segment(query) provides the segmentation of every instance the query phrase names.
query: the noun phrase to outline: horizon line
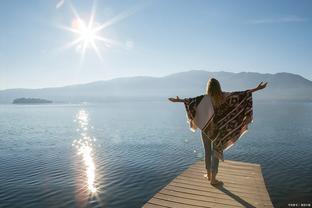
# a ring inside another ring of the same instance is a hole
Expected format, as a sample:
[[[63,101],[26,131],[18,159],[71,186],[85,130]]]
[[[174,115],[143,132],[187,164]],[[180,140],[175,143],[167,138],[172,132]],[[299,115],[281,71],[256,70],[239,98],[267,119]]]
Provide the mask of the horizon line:
[[[197,69],[193,69],[195,70],[189,70],[171,73],[169,74],[158,76],[146,75],[142,75],[124,76],[116,77],[105,79],[97,80],[86,82],[70,84],[66,85],[41,87],[27,88],[22,87],[12,88],[8,88],[0,89],[0,91],[13,90],[22,90],[20,89],[27,90],[38,90],[43,89],[60,88],[73,86],[89,84],[99,82],[116,80],[117,79],[136,78],[142,77],[151,78],[162,78],[170,76],[176,74],[191,72],[198,71],[206,72],[211,73],[231,73],[235,74],[244,73],[250,73],[265,74],[274,75],[284,73],[296,75],[300,76],[312,82],[309,78],[307,78],[302,75],[296,73],[288,72],[265,73],[251,71],[247,71],[231,72],[222,70],[218,71],[212,71]]]

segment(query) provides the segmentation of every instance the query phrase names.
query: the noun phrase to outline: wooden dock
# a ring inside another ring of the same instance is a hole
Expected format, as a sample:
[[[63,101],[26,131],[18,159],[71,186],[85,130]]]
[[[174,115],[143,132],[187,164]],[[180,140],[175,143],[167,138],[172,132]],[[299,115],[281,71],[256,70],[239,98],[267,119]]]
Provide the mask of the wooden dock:
[[[165,207],[176,208],[204,208],[208,207],[217,208],[224,208],[231,207],[235,208],[240,207],[257,207],[266,208],[273,207],[270,197],[266,188],[262,174],[260,165],[256,164],[226,160],[225,162],[220,162],[217,178],[223,182],[223,184],[215,187],[211,185],[207,179],[202,176],[206,173],[204,166],[204,161],[199,161],[191,166],[190,167],[161,190],[143,206],[146,208],[161,208]]]

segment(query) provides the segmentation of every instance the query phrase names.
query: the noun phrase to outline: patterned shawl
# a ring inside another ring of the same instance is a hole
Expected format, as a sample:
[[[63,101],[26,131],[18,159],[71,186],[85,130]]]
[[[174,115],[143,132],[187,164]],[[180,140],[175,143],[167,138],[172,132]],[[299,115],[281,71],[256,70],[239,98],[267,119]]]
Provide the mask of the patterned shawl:
[[[248,125],[252,120],[253,116],[252,99],[252,93],[249,91],[240,91],[238,92],[233,92],[228,94],[224,103],[219,106],[218,108],[214,109],[214,113],[212,117],[212,121],[214,125],[213,132],[209,132],[210,138],[214,144],[214,149],[217,153],[219,159],[223,160],[223,151],[227,149],[233,145],[248,129]],[[187,103],[185,103],[187,114],[191,129],[195,127],[196,129],[196,121],[193,119],[196,117],[197,109],[204,95],[193,98],[189,98]],[[209,129],[207,125],[201,130],[206,134]],[[195,122],[195,126],[190,125]]]

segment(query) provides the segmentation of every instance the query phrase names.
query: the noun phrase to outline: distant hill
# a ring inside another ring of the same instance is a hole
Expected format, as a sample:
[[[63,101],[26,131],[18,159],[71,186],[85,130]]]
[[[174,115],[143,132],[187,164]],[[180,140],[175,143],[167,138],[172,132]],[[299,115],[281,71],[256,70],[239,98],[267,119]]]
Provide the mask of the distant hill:
[[[12,103],[13,104],[45,104],[52,103],[52,101],[43,99],[35,98],[16,98],[18,99],[14,99]]]
[[[10,89],[0,91],[0,103],[8,103],[18,97],[41,97],[58,102],[72,103],[79,102],[99,102],[117,100],[158,100],[177,95],[184,97],[189,97],[198,95],[204,93],[206,83],[209,78],[213,77],[219,80],[223,90],[230,91],[243,90],[254,87],[261,81],[267,81],[270,85],[263,91],[255,94],[255,99],[268,100],[284,100],[301,101],[305,100],[312,101],[312,82],[299,75],[288,73],[265,74],[250,72],[233,73],[227,72],[189,71],[169,75],[164,77],[130,77],[120,78],[104,81],[99,81],[86,84],[74,85],[55,88],[31,89]]]

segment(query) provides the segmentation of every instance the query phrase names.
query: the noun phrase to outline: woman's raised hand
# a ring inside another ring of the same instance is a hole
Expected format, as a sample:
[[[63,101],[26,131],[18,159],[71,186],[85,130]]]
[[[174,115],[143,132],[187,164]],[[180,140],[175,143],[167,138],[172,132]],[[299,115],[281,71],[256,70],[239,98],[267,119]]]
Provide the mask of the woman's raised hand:
[[[180,100],[180,99],[177,95],[176,98],[170,97],[172,98],[168,98],[169,101],[174,102],[179,102]]]
[[[168,98],[169,101],[174,102],[184,102],[187,100],[183,99],[180,99],[177,95],[176,98]]]
[[[264,89],[267,85],[267,82],[263,83],[265,82],[261,82],[256,88],[250,89],[248,91],[252,92],[252,93],[257,91],[260,90]]]
[[[262,81],[257,87],[258,90],[262,90],[263,89],[267,86],[267,82],[263,83]]]

